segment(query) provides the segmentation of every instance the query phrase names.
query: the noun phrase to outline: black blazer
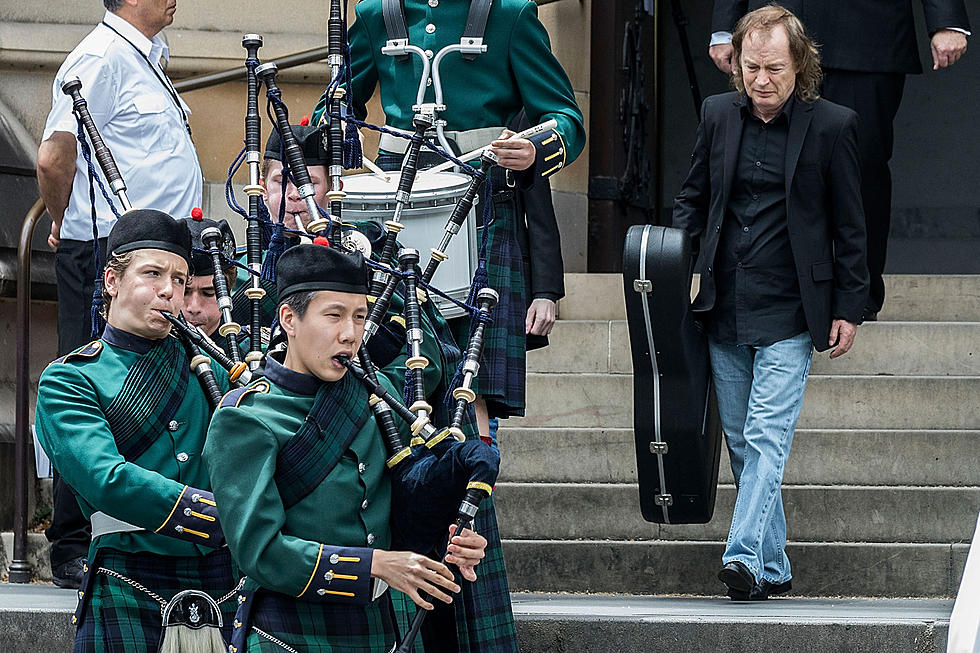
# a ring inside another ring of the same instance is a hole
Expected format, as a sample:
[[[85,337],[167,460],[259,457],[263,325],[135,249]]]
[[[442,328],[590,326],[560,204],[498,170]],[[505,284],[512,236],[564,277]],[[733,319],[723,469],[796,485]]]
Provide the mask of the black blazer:
[[[859,323],[868,295],[865,223],[861,197],[857,141],[857,115],[851,110],[822,99],[808,104],[797,99],[793,104],[785,157],[788,229],[808,329],[818,352],[827,349],[831,321],[837,317]],[[694,311],[708,311],[714,306],[716,290],[713,266],[733,182],[742,132],[741,108],[746,101],[737,92],[708,97],[703,103],[691,168],[673,207],[673,226],[685,229],[691,235],[697,258],[695,271],[701,274],[700,291],[693,304]]]
[[[921,73],[911,0],[781,0],[780,4],[799,16],[811,37],[821,46],[822,67],[864,72]],[[952,27],[970,30],[964,0],[922,0],[929,35],[939,30]],[[715,0],[712,19],[712,32],[724,31],[732,32],[737,21],[746,13],[769,4],[769,0]]]

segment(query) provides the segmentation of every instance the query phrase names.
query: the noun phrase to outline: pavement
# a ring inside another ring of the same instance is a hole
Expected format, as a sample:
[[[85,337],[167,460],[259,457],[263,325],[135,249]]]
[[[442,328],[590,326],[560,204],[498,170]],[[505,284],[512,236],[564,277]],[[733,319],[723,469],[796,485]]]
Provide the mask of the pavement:
[[[953,601],[929,599],[810,598],[779,598],[764,602],[738,603],[713,597],[545,594],[517,593],[512,596],[522,652],[529,653],[608,653],[619,648],[640,651],[697,651],[701,653],[775,652],[798,651],[809,653],[879,653],[883,651],[941,653],[944,648]],[[42,584],[18,585],[0,584],[0,650],[4,653],[26,653],[70,650],[73,633],[68,619],[75,606],[75,593]]]

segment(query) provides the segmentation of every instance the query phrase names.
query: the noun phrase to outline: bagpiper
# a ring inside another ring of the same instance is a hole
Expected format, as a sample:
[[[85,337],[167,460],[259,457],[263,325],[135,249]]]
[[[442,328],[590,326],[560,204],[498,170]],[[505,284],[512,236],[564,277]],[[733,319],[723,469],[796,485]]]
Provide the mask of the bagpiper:
[[[430,610],[432,605],[419,591],[446,602],[461,589],[445,565],[417,553],[390,550],[391,481],[387,475],[383,440],[365,389],[348,373],[344,363],[358,353],[367,313],[367,268],[361,255],[318,244],[301,244],[288,249],[277,263],[278,320],[287,339],[286,351],[267,355],[264,378],[225,396],[209,430],[205,454],[218,501],[225,516],[228,545],[247,577],[239,602],[231,653],[244,651],[375,652],[389,649],[395,641],[389,586],[406,593],[419,605]],[[471,531],[451,538],[449,562],[459,565],[470,581],[487,541]],[[401,371],[391,381],[380,375],[389,392],[400,396]]]
[[[211,410],[200,386],[190,375],[188,356],[162,312],[176,314],[182,308],[191,259],[190,234],[185,224],[160,211],[144,209],[126,212],[109,233],[103,288],[107,324],[103,336],[49,365],[40,378],[36,416],[38,438],[52,462],[77,493],[82,512],[91,520],[93,539],[75,616],[75,652],[156,650],[166,632],[184,636],[168,626],[180,616],[212,645],[202,650],[221,651],[230,634],[237,577],[223,534],[202,453]],[[217,370],[218,384],[227,391],[227,377]]]

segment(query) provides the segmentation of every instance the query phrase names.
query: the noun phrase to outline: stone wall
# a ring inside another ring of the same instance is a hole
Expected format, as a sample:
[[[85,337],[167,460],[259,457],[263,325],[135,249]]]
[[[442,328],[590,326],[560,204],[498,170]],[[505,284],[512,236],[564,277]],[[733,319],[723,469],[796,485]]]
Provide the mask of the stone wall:
[[[246,54],[240,43],[243,30],[263,34],[265,43],[259,54],[263,61],[326,44],[327,3],[319,3],[312,12],[310,3],[290,0],[274,3],[226,0],[180,3],[174,24],[164,31],[171,48],[170,76],[175,80],[241,66]],[[51,101],[51,81],[65,56],[105,13],[102,4],[94,0],[55,0],[44,3],[5,3],[0,12],[0,97],[36,140],[40,138]],[[224,84],[183,94],[192,111],[191,124],[206,179],[213,183],[203,202],[205,210],[215,217],[233,216],[224,203],[222,186],[229,165],[242,145],[246,87],[243,82]],[[539,13],[553,40],[553,47],[568,72],[588,123],[589,95],[589,45],[591,0],[563,0],[542,5]],[[555,179],[553,185],[563,236],[567,271],[585,271],[585,231],[587,203],[588,152]],[[330,75],[324,62],[283,71],[280,76],[283,96],[295,121],[312,110]],[[375,98],[369,118],[380,122],[381,113]],[[366,140],[368,152],[376,151],[377,138],[370,134]],[[245,183],[245,175],[240,172],[236,182]],[[268,134],[270,126],[265,122],[262,133]]]

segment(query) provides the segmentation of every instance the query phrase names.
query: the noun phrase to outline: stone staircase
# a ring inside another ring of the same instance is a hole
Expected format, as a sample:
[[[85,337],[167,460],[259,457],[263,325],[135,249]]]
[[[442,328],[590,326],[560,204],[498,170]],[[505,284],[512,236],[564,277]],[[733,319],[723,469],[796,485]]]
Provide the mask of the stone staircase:
[[[860,328],[854,350],[834,362],[825,354],[815,355],[805,401],[785,475],[783,491],[796,596],[949,597],[956,593],[980,503],[980,470],[976,451],[980,438],[980,276],[929,276],[897,275],[886,278],[889,296],[879,321]],[[632,379],[621,275],[566,275],[568,295],[561,305],[550,348],[529,354],[528,417],[504,422],[499,441],[504,463],[496,495],[512,590],[516,591],[720,595],[724,588],[716,578],[736,491],[724,453],[715,517],[705,525],[656,525],[642,521],[638,505],[632,423]]]

